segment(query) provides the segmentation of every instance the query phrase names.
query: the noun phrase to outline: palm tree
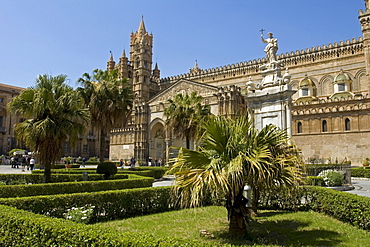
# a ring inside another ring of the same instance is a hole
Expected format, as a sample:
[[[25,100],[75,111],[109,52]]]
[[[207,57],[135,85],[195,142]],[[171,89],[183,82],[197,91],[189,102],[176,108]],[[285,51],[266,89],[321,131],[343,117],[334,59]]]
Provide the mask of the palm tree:
[[[133,94],[132,95],[131,87],[129,87],[127,78],[121,80],[117,70],[109,70],[103,71],[95,68],[92,75],[84,73],[82,78],[79,78],[78,82],[82,84],[84,88],[78,88],[82,95],[90,112],[91,118],[91,125],[99,129],[100,135],[100,162],[104,162],[105,150],[105,135],[114,127],[121,127],[125,126],[131,114]]]
[[[197,95],[197,92],[193,92],[189,95],[188,93],[182,94],[178,94],[172,99],[168,99],[167,101],[169,105],[164,111],[164,115],[167,117],[165,121],[167,129],[171,130],[174,137],[182,139],[185,138],[186,142],[186,148],[190,149],[190,141],[196,134],[199,127],[199,122],[203,119],[207,117],[211,114],[209,105],[202,105],[201,103],[203,98],[201,95]]]
[[[85,129],[85,124],[88,120],[89,116],[87,109],[84,109],[84,102],[79,93],[69,86],[65,84],[66,75],[59,75],[54,77],[46,75],[39,75],[36,81],[35,87],[31,87],[22,91],[20,95],[12,99],[8,106],[11,112],[25,116],[28,119],[15,125],[16,136],[18,141],[22,141],[33,150],[36,152],[39,160],[45,169],[44,176],[44,182],[51,182],[51,167],[53,163],[61,157],[63,142],[67,140],[73,145],[78,139],[78,135],[83,133]]]
[[[296,186],[299,179],[299,171],[297,167],[300,161],[296,155],[297,151],[296,147],[290,143],[286,132],[272,125],[268,125],[259,132],[246,117],[231,119],[219,116],[211,118],[204,123],[204,133],[201,138],[199,150],[194,151],[184,148],[179,148],[178,156],[172,160],[173,164],[171,169],[175,172],[176,182],[173,191],[174,196],[182,207],[191,207],[200,206],[205,196],[210,193],[212,198],[223,199],[228,213],[230,234],[238,236],[245,234],[250,216],[250,211],[247,205],[248,199],[243,196],[244,187],[248,185],[252,187],[253,191],[259,191],[277,186],[290,188]],[[253,200],[258,201],[258,193]]]

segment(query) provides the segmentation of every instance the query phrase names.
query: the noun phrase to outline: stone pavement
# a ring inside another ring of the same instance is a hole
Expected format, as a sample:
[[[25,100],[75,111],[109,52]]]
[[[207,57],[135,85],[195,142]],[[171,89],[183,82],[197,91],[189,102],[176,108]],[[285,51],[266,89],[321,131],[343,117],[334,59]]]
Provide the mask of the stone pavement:
[[[31,172],[32,171],[25,169],[23,172],[21,166],[18,167],[20,168],[11,168],[11,166],[9,165],[0,165],[0,174],[30,174]]]

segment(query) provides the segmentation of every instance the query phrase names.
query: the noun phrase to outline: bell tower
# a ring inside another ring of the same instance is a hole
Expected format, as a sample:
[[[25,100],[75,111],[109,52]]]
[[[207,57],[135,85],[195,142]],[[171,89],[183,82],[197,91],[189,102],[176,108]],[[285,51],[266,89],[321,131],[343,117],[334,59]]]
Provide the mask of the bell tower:
[[[133,67],[133,91],[136,99],[140,101],[144,101],[148,100],[150,96],[149,89],[150,80],[152,69],[152,55],[153,39],[153,35],[147,33],[144,23],[143,18],[136,33],[131,33],[130,42],[130,60]]]
[[[363,36],[363,42],[364,52],[366,71],[366,76],[368,83],[370,80],[370,0],[365,0],[365,10],[360,9],[359,12],[359,20],[361,25]],[[367,90],[370,91],[370,82]]]

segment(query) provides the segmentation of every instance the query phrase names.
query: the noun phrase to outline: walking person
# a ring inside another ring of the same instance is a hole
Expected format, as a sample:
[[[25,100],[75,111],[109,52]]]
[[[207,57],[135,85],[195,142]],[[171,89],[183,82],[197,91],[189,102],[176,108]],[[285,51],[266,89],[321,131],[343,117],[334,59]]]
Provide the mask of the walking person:
[[[152,157],[149,157],[148,162],[148,166],[152,166]]]
[[[32,157],[31,156],[30,163],[30,170],[32,171],[34,168],[35,163],[35,159]]]
[[[130,161],[130,167],[133,168],[135,167],[136,161],[134,157],[132,157]]]
[[[11,168],[15,168],[15,163],[14,156],[12,156],[10,160]]]
[[[14,159],[14,168],[19,168],[19,160],[18,156],[15,156]]]
[[[20,160],[21,165],[22,169],[22,173],[23,172],[25,171],[26,163],[26,159],[25,155],[22,155],[21,159]]]

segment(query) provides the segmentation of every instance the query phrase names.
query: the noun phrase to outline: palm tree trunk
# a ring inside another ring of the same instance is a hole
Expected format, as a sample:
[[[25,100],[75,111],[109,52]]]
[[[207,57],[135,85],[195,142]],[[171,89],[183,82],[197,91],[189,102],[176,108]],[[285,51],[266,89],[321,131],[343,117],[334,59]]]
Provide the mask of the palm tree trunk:
[[[102,127],[100,130],[100,152],[99,161],[100,163],[104,162],[104,158],[106,150],[105,139],[105,133]]]
[[[240,195],[239,195],[235,197],[233,203],[229,198],[226,203],[226,207],[228,211],[229,225],[229,235],[233,237],[244,237],[247,231],[247,223],[250,219],[250,215],[247,206],[246,208],[247,202],[248,200],[243,196],[241,191]]]
[[[44,169],[43,183],[50,183],[51,181],[51,164],[45,164]]]
[[[231,212],[231,214],[229,224],[229,235],[232,237],[238,237],[238,238],[242,237],[246,234],[247,230],[247,227],[241,215],[239,215],[234,211],[235,212]]]

